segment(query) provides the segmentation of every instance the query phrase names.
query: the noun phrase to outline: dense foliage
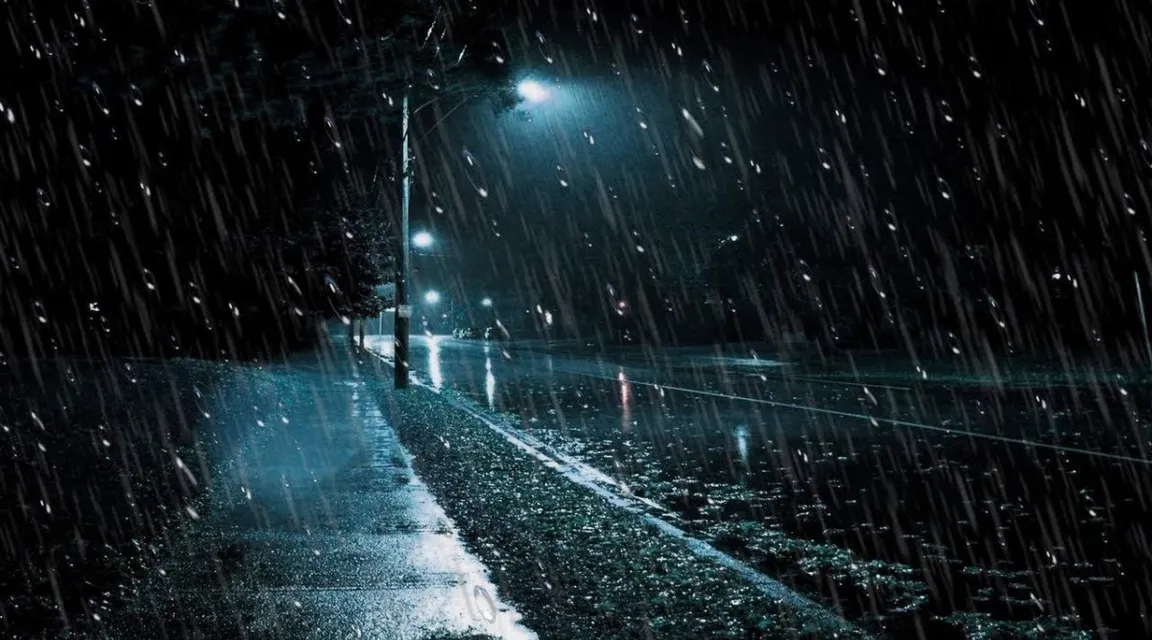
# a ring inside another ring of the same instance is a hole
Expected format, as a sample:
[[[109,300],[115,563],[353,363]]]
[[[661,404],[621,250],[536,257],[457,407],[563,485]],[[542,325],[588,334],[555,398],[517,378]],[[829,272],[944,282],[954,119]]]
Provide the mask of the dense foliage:
[[[177,2],[14,3],[3,10],[15,36],[0,44],[7,61],[0,133],[0,214],[5,219],[0,232],[0,316],[5,326],[22,328],[4,335],[0,349],[17,357],[33,357],[51,352],[232,355],[275,351],[311,339],[316,315],[364,315],[379,307],[372,287],[389,276],[399,148],[400,97],[407,89],[416,105],[448,94],[492,92],[504,98],[505,70],[492,54],[499,15],[480,2],[467,9],[420,1],[367,3],[275,1],[268,3]]]

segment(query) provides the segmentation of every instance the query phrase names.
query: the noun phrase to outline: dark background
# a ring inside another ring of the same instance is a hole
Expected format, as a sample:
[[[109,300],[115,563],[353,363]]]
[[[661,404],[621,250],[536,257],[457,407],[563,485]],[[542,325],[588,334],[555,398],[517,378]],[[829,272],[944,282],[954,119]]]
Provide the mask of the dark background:
[[[371,287],[389,276],[397,200],[399,78],[414,77],[423,97],[439,98],[415,118],[413,226],[436,232],[436,255],[414,259],[418,289],[437,288],[450,298],[457,325],[486,321],[477,301],[488,295],[517,335],[537,334],[536,304],[555,313],[550,335],[614,341],[625,327],[645,342],[672,343],[776,339],[793,332],[828,347],[895,347],[947,356],[1098,349],[1133,355],[1142,340],[1134,279],[1149,276],[1145,236],[1152,151],[1147,147],[1148,15],[1134,4],[1110,0],[1095,3],[957,2],[492,3],[466,19],[462,6],[443,5],[459,23],[443,31],[430,3],[277,3],[105,3],[6,6],[4,103],[16,119],[1,122],[3,351],[20,357],[50,352],[175,352],[233,356],[307,344],[314,316],[377,314]],[[429,32],[456,50],[476,59],[463,73],[443,78],[418,45]],[[526,77],[548,85],[550,101],[511,105],[488,94]],[[397,39],[409,44],[357,59],[358,38]],[[373,82],[350,59],[376,69]]]

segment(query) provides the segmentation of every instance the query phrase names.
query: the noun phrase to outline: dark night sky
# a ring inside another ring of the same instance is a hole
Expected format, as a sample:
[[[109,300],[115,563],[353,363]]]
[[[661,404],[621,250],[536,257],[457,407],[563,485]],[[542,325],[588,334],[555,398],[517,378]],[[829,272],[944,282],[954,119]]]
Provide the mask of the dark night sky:
[[[1147,194],[1142,188],[1140,70],[1148,68],[1146,18],[1124,2],[1099,4],[1090,11],[1043,3],[769,3],[735,1],[719,3],[616,2],[597,6],[597,20],[561,4],[530,4],[513,58],[525,75],[552,83],[555,100],[495,116],[485,109],[450,119],[420,147],[435,191],[450,206],[432,221],[461,256],[451,264],[458,288],[561,298],[557,281],[625,282],[649,269],[681,275],[700,267],[717,240],[755,225],[764,247],[819,266],[833,245],[873,256],[875,288],[900,289],[900,278],[942,291],[953,274],[986,273],[1032,291],[1048,287],[1054,270],[1080,273],[1096,302],[1130,297],[1115,274],[1142,260],[1133,232],[1146,226]],[[927,270],[917,277],[891,256],[912,252]],[[465,147],[477,158],[479,170],[470,172],[462,162]],[[565,167],[571,187],[560,187],[555,166]],[[468,176],[488,187],[488,198],[478,197]],[[1107,26],[1122,22],[1133,27],[1119,32]],[[1134,201],[1142,216],[1125,213]]]
[[[1131,319],[1131,272],[1150,273],[1143,241],[1149,211],[1147,106],[1149,10],[1120,0],[1073,6],[1042,1],[894,3],[890,1],[532,2],[508,2],[506,65],[513,76],[545,82],[552,98],[499,113],[482,99],[454,110],[460,98],[450,95],[416,117],[417,176],[412,226],[433,228],[441,239],[435,255],[416,259],[420,286],[442,288],[469,309],[484,295],[520,308],[538,303],[571,306],[610,287],[628,297],[642,278],[674,288],[707,267],[722,240],[735,234],[744,265],[759,268],[762,288],[744,288],[751,305],[783,305],[774,290],[790,287],[809,303],[836,287],[856,289],[849,306],[884,291],[898,306],[932,307],[932,314],[990,316],[990,296],[1002,307],[1055,311],[1062,296],[1068,313],[1097,328],[1096,312]],[[126,238],[142,256],[92,258],[101,268],[117,259],[170,271],[172,287],[181,288],[213,260],[268,286],[255,288],[277,305],[285,294],[277,257],[256,267],[232,245],[248,245],[262,233],[250,220],[287,205],[311,162],[339,174],[348,147],[358,148],[351,182],[368,179],[376,157],[395,155],[395,125],[339,123],[347,148],[326,138],[319,112],[303,114],[313,128],[296,147],[248,122],[245,143],[230,151],[226,100],[200,105],[152,80],[196,75],[165,44],[178,41],[192,56],[197,34],[210,33],[214,12],[190,11],[209,25],[184,38],[176,26],[142,34],[128,23],[107,25],[113,38],[143,42],[138,48],[89,47],[147,61],[140,78],[120,78],[114,95],[92,95],[91,77],[35,76],[38,70],[71,69],[60,57],[46,62],[22,51],[20,71],[0,99],[22,114],[9,130],[4,167],[20,171],[20,184],[6,186],[8,212],[28,218],[42,188],[60,216],[81,201],[110,229],[85,231],[96,256],[101,233],[123,234],[128,227],[107,221],[98,176],[106,175],[123,201],[141,176],[154,172],[164,214],[199,231],[219,229],[228,241],[205,240],[192,276],[160,242],[177,231],[152,222],[146,197],[137,212],[119,211],[136,232],[153,226],[155,239]],[[50,24],[89,37],[93,29],[59,11],[50,19],[20,17],[20,42],[76,48],[44,30]],[[93,289],[121,289],[124,317],[133,317],[141,284],[114,269]],[[67,97],[63,112],[41,116],[24,110],[52,102],[43,88]],[[69,140],[69,109],[76,109],[80,139],[103,140],[82,149]],[[188,130],[214,117],[215,137],[189,142]],[[22,323],[31,322],[24,293],[7,294]],[[257,92],[251,69],[232,79],[251,100]],[[29,261],[30,252],[4,242],[5,260]],[[257,64],[233,41],[238,67]],[[71,167],[86,152],[97,160],[96,168]],[[179,10],[167,7],[165,25],[182,25]],[[58,254],[70,258],[69,237],[57,235]],[[65,266],[46,265],[66,285]],[[144,107],[132,103],[133,90],[145,91]],[[315,7],[339,28],[339,15]],[[209,186],[224,199],[215,211]],[[113,106],[108,116],[98,113],[101,100]],[[137,22],[151,17],[134,4]],[[161,150],[171,165],[154,166]],[[813,284],[797,283],[801,269]]]
[[[539,28],[546,41],[542,47],[533,30],[517,54],[517,63],[527,68],[519,76],[545,81],[552,94],[544,104],[522,104],[510,113],[494,113],[483,106],[450,116],[419,148],[443,214],[431,212],[427,195],[417,199],[423,214],[442,234],[455,260],[439,263],[461,272],[460,288],[499,288],[504,295],[526,293],[533,288],[532,274],[544,281],[551,265],[564,270],[563,278],[590,278],[616,284],[650,268],[672,272],[697,269],[708,246],[745,226],[757,197],[770,184],[757,178],[756,163],[764,170],[769,150],[787,147],[790,133],[771,130],[788,119],[784,108],[764,103],[751,114],[743,103],[727,108],[723,96],[741,81],[740,74],[705,70],[723,64],[691,50],[674,51],[667,39],[668,55],[659,60],[651,47],[664,38],[641,33],[619,8],[596,23],[597,39],[576,32],[572,25]],[[540,283],[545,299],[555,297],[554,286]],[[465,149],[476,159],[476,168],[467,166]],[[622,20],[628,30],[604,26]],[[676,21],[658,26],[675,33]]]

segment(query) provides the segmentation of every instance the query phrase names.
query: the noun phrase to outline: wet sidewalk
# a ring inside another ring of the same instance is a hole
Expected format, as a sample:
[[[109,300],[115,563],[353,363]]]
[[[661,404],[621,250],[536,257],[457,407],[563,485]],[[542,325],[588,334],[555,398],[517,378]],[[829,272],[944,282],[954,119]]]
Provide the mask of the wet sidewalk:
[[[190,521],[157,550],[158,564],[138,588],[135,602],[109,622],[107,638],[377,638],[420,639],[468,637],[533,638],[519,623],[519,614],[501,603],[483,565],[463,548],[453,525],[411,469],[410,460],[378,406],[377,376],[367,370],[362,379],[353,366],[313,361],[267,369],[265,383],[221,391],[205,405],[227,408],[216,420],[249,422],[219,468],[208,472],[212,488],[201,506],[185,506]],[[187,469],[188,482],[206,482],[200,469]],[[336,349],[336,360],[348,355]]]

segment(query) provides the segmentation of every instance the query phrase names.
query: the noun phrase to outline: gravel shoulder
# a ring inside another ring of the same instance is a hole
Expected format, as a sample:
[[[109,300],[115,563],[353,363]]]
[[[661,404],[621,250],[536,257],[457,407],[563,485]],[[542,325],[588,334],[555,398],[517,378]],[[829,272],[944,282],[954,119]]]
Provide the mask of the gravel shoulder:
[[[629,513],[573,483],[538,460],[527,455],[476,418],[453,406],[454,397],[418,387],[397,394],[381,386],[380,394],[400,438],[413,456],[415,469],[459,529],[467,545],[491,569],[498,588],[523,614],[525,623],[543,638],[827,638],[826,633],[763,594],[733,571],[707,561]],[[864,632],[850,632],[839,637],[865,637]],[[391,371],[381,367],[382,377],[390,378]]]

